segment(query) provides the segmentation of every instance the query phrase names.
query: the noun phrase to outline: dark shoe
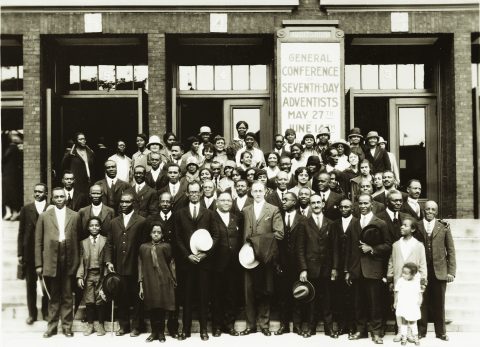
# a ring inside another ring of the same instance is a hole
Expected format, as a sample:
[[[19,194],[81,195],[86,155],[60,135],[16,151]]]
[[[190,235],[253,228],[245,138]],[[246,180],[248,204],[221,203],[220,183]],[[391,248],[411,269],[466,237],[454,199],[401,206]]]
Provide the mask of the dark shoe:
[[[419,333],[418,337],[420,338],[418,339],[426,338],[426,332],[425,334]]]
[[[449,337],[446,335],[436,335],[436,338],[440,339],[444,341],[449,341]]]
[[[273,335],[281,335],[285,333],[289,333],[290,331],[289,327],[284,325],[281,325],[279,329],[273,333],[275,334]]]
[[[265,336],[271,336],[271,331],[270,333],[269,329],[265,328],[263,329],[261,329],[262,334]]]
[[[335,330],[331,332],[330,337],[336,339],[340,336],[339,335],[338,331],[335,331]]]
[[[185,340],[186,339],[191,337],[191,334],[190,333],[182,332],[178,334],[178,340],[181,341]]]
[[[83,334],[84,336],[88,336],[94,333],[94,327],[92,323],[88,323],[85,329]]]
[[[311,337],[312,336],[313,336],[317,334],[316,329],[317,328],[312,328],[314,329],[311,329],[308,331]]]
[[[116,331],[115,335],[118,336],[122,336],[126,334],[128,332],[125,329],[121,328],[120,329]]]
[[[52,336],[57,334],[57,329],[53,329],[51,330],[47,330],[43,335],[44,338],[50,338]]]
[[[302,334],[302,335],[304,338],[308,338],[311,337],[311,332],[309,331],[304,331]]]
[[[227,331],[225,332],[232,336],[238,336],[241,334],[233,328],[232,328]]]
[[[146,338],[146,342],[151,342],[157,339],[158,339],[159,335],[157,333],[153,333],[151,334]]]
[[[133,328],[130,334],[131,337],[136,337],[140,335],[140,331],[138,329],[134,328],[134,330]]]
[[[222,332],[221,331],[220,329],[214,329],[212,335],[215,337],[220,337]]]
[[[178,332],[177,332],[171,331],[173,332],[169,332],[169,334],[172,338],[177,339],[179,335]]]
[[[240,336],[244,336],[254,333],[258,332],[257,331],[256,329],[248,328],[246,328],[246,329],[240,332]]]
[[[166,339],[164,334],[159,334],[158,337],[159,342],[163,343],[166,342]]]
[[[296,334],[301,335],[303,334],[301,330],[302,329],[300,329],[297,327],[293,327],[293,328],[292,332]]]
[[[374,337],[373,335],[373,342],[376,344],[383,344],[383,340],[379,335],[375,335]]]
[[[368,338],[368,335],[367,334],[363,334],[359,332],[357,332],[352,334],[347,338],[350,340],[356,340],[361,339]]]
[[[26,320],[26,324],[31,325],[37,320],[32,317],[30,315]]]
[[[201,332],[200,335],[202,341],[206,341],[209,340],[209,336],[207,332]]]
[[[63,332],[63,334],[67,337],[73,337],[74,335],[71,329],[65,329]]]

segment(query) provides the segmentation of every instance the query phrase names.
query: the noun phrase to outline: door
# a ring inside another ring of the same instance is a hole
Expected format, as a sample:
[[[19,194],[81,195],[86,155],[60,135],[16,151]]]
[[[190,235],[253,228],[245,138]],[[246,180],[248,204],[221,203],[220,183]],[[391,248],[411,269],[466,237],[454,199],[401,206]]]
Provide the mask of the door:
[[[248,123],[249,127],[248,131],[257,134],[256,139],[261,149],[265,152],[270,151],[272,147],[273,129],[273,122],[271,122],[269,112],[267,99],[226,99],[223,104],[224,106],[223,116],[224,120],[224,134],[227,143],[230,143],[233,138],[237,137],[236,127],[235,126],[238,121],[244,121]]]
[[[410,179],[419,179],[422,185],[422,193],[421,198],[426,198],[438,201],[438,124],[436,114],[436,103],[434,98],[391,98],[389,101],[389,136],[390,150],[396,157],[399,168],[401,184],[405,186]]]

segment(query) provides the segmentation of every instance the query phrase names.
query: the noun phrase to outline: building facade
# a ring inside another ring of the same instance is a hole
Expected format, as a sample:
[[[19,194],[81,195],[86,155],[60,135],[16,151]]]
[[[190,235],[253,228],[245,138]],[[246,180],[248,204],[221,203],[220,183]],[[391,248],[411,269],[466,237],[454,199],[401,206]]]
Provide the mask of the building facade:
[[[135,148],[135,135],[140,132],[161,136],[167,131],[173,131],[182,140],[197,132],[201,125],[209,125],[214,133],[224,134],[228,141],[235,136],[235,122],[247,119],[251,130],[258,133],[260,148],[271,149],[274,134],[292,126],[299,134],[318,131],[320,125],[329,125],[333,139],[344,138],[352,127],[360,127],[364,135],[374,129],[388,141],[389,149],[397,158],[402,182],[418,177],[425,188],[422,197],[439,201],[441,215],[446,218],[479,218],[479,76],[480,50],[479,7],[477,1],[442,1],[274,0],[252,1],[187,0],[93,1],[70,1],[66,7],[62,1],[6,0],[3,4],[1,17],[2,73],[2,129],[24,129],[24,198],[29,201],[32,187],[37,181],[54,182],[61,167],[61,160],[68,142],[77,131],[85,132],[89,145],[94,145],[101,136],[108,148],[119,138],[126,139],[129,149]]]

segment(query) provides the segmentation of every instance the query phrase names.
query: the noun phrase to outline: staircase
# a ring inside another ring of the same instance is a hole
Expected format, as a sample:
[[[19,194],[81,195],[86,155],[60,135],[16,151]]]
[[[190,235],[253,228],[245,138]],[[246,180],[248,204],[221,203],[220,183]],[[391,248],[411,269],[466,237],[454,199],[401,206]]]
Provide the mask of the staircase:
[[[457,267],[457,276],[454,283],[447,285],[446,304],[446,319],[453,321],[446,326],[449,332],[480,332],[480,296],[478,292],[480,285],[480,220],[450,220],[451,228],[453,233],[456,251]],[[2,222],[1,228],[2,232],[1,273],[2,297],[2,330],[17,332],[23,331],[42,332],[46,329],[46,322],[40,321],[31,326],[24,324],[27,315],[25,281],[16,280],[18,222]],[[82,331],[84,324],[80,320],[83,315],[82,307],[80,307],[73,327],[74,331]],[[236,328],[240,330],[245,328],[245,321],[239,319],[236,323]],[[278,321],[272,320],[271,329],[276,330],[279,325]],[[197,332],[199,328],[195,320],[191,330]],[[37,299],[37,307],[40,307],[41,298],[40,295]],[[106,330],[110,331],[110,324],[106,322]],[[429,331],[433,331],[433,325],[429,324]],[[323,325],[319,325],[320,330]]]

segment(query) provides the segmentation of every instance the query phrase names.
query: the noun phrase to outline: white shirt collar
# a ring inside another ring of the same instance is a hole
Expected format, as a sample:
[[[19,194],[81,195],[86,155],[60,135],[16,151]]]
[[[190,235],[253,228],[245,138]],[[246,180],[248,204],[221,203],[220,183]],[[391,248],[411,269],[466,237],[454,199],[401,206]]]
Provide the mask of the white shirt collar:
[[[134,211],[133,210],[128,214],[123,214],[122,212],[124,222],[124,226],[127,227],[128,223],[131,218],[131,215],[132,217]]]
[[[360,215],[361,220],[361,222],[364,217],[365,219],[365,224],[364,224],[365,226],[369,224],[374,215],[373,216],[373,212],[370,211],[368,214],[364,215]]]
[[[325,201],[329,199],[328,198],[330,194],[331,190],[329,189],[324,192],[320,192],[320,196],[322,196],[323,194]]]
[[[397,220],[398,218],[398,212],[391,211],[389,208],[386,208],[386,211],[392,221],[393,221],[395,217],[395,213],[397,216]]]
[[[35,203],[35,207],[38,213],[39,214],[43,213],[44,209],[45,211],[46,200],[42,200],[44,201],[39,202],[35,200],[34,203]]]
[[[350,216],[345,218],[346,217],[341,217],[343,230],[345,232],[353,217],[352,213]]]
[[[73,188],[69,191],[66,189],[64,189],[66,197],[68,198],[68,194],[70,194],[70,197],[73,198],[74,190],[74,188]]]
[[[288,217],[289,215],[290,219],[290,227],[293,223],[293,221],[296,215],[296,210],[291,211],[293,212],[286,212],[285,215],[285,223],[287,223]]]
[[[94,206],[96,205],[91,204],[92,211],[95,216],[98,216],[100,213],[103,206],[103,205],[101,202],[98,206]]]
[[[161,215],[162,219],[166,219],[165,218],[166,215],[167,219],[171,219],[170,218],[172,214],[172,211],[169,211],[165,216],[164,212],[160,211],[160,217]]]
[[[135,189],[139,191],[142,190],[145,185],[145,182],[144,182],[140,184],[136,184],[136,188]]]

